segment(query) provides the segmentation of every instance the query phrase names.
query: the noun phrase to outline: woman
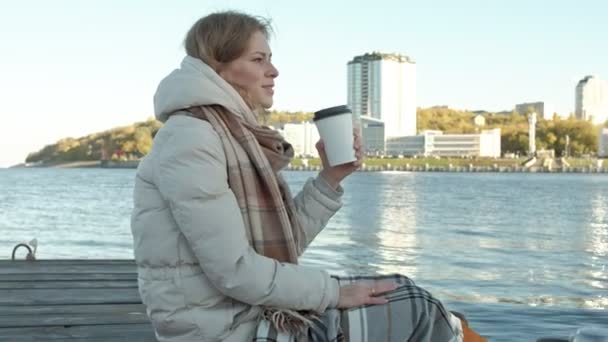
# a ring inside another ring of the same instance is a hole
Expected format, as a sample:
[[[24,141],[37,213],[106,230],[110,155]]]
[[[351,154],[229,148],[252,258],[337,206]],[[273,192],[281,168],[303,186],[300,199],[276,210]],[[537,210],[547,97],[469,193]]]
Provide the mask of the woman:
[[[390,334],[427,341],[462,341],[461,322],[426,292],[403,276],[337,279],[323,271],[297,265],[297,259],[341,205],[341,181],[360,166],[362,155],[360,138],[354,135],[357,162],[328,168],[322,142],[316,144],[325,167],[315,179],[310,179],[294,199],[279,172],[293,157],[293,149],[279,134],[258,124],[256,114],[273,105],[274,81],[279,74],[271,61],[271,52],[268,44],[269,24],[264,20],[236,12],[220,12],[201,18],[188,32],[185,41],[187,55],[179,68],[162,80],[154,97],[156,118],[165,123],[155,137],[153,149],[139,165],[135,183],[132,227],[140,293],[159,341],[253,341],[274,340],[279,335],[289,335],[298,341],[344,339],[356,342],[362,334],[368,341],[380,341]],[[353,317],[366,317],[369,326],[362,326]],[[385,318],[390,311],[400,322]]]

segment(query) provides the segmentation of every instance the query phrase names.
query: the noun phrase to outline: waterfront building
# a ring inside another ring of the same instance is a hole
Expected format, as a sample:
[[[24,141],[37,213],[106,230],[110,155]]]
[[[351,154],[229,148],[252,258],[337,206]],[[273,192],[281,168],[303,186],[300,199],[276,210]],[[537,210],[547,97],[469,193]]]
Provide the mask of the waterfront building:
[[[578,119],[591,121],[595,124],[600,124],[608,120],[608,82],[595,76],[587,76],[579,81],[575,90],[575,114]]]
[[[384,155],[385,151],[385,123],[381,120],[365,116],[361,118],[361,125],[362,141],[367,155]]]
[[[379,120],[384,123],[384,142],[388,138],[412,135],[416,135],[416,63],[409,57],[401,54],[372,52],[357,56],[347,63],[347,103],[357,117]]]
[[[318,157],[318,152],[315,146],[319,139],[319,133],[313,122],[303,122],[298,124],[288,123],[283,126],[283,129],[279,131],[288,142],[293,146],[294,150],[295,156],[300,157]]]
[[[477,134],[445,134],[441,131],[429,130],[421,132],[419,135],[390,138],[387,141],[387,155],[396,156],[400,155],[405,156],[428,156],[451,157],[479,156],[482,157],[501,157],[501,132],[499,127],[494,129],[484,130]]]

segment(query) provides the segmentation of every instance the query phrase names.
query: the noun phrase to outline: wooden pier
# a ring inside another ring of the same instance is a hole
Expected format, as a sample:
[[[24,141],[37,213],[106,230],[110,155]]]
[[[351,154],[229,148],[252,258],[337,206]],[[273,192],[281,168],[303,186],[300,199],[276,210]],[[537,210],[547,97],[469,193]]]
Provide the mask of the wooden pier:
[[[0,260],[0,341],[74,341],[105,341],[109,342],[126,341],[131,342],[156,341],[152,327],[147,317],[138,293],[136,268],[133,260],[52,260],[20,261]]]
[[[70,342],[85,341],[98,342],[156,342],[152,327],[147,317],[138,293],[136,267],[133,260],[109,260],[52,260],[20,261],[0,260],[0,342],[15,342],[33,341]],[[555,323],[556,309],[545,308],[525,313],[531,319],[522,322],[520,308],[497,304],[481,312],[474,308],[464,310],[470,312],[469,317],[477,322],[482,330],[484,325],[496,326],[496,317],[503,317],[504,323],[510,329],[523,329],[530,330],[537,326],[550,326]],[[588,311],[584,316],[586,325],[605,326],[605,314],[601,311]],[[565,310],[563,317],[567,317],[573,332],[584,322],[574,313]],[[538,338],[536,342],[567,342],[568,337]],[[505,332],[501,327],[496,334],[501,337]]]

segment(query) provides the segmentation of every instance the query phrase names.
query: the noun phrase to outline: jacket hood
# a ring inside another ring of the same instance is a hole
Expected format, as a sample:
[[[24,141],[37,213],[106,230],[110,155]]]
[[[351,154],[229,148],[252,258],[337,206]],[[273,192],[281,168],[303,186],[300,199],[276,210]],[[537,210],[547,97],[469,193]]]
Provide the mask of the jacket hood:
[[[195,106],[212,105],[220,105],[237,115],[252,123],[256,123],[255,115],[235,89],[222,78],[209,66],[201,60],[187,55],[181,62],[180,68],[174,70],[161,81],[154,96],[154,104],[155,118],[164,123],[172,112]]]

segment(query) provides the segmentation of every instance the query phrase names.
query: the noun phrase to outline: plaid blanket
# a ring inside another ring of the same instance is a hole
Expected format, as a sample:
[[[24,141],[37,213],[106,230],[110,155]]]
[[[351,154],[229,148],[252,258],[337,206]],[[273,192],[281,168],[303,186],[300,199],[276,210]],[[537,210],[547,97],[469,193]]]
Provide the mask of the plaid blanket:
[[[452,342],[463,342],[463,328],[459,319],[444,308],[440,301],[435,298],[427,291],[415,285],[411,279],[401,275],[395,275],[372,276],[334,277],[339,280],[340,286],[357,282],[364,282],[393,281],[399,284],[398,288],[385,295],[389,303],[382,305],[370,305],[344,310],[331,309],[326,311],[308,330],[300,334],[290,334],[277,331],[269,321],[263,320],[259,321],[254,342],[340,342],[344,341],[355,342],[431,341]]]

